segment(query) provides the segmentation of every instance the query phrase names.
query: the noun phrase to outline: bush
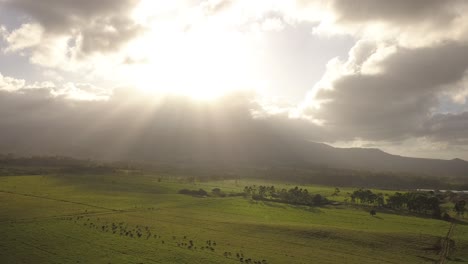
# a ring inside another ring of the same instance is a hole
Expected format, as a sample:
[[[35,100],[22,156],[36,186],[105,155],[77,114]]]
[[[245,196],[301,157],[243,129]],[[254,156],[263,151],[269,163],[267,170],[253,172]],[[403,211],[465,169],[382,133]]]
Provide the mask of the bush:
[[[226,194],[222,192],[220,188],[216,188],[212,189],[212,194],[215,196],[221,197],[225,197],[226,195]]]
[[[178,193],[180,194],[196,196],[208,196],[208,193],[204,190],[202,189],[196,190],[181,189]]]

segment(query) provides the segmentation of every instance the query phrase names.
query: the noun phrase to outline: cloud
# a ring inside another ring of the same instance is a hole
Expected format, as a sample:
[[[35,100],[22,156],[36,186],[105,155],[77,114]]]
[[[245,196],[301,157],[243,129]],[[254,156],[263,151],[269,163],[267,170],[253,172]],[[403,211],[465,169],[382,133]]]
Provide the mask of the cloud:
[[[446,91],[446,94],[451,98],[453,102],[459,105],[462,105],[466,103],[468,98],[468,71],[465,71],[464,76],[457,82],[453,84],[451,84],[446,87],[444,87]]]
[[[4,27],[6,26],[0,25],[0,39],[1,41],[5,40],[8,34],[8,32],[6,28]]]
[[[65,84],[64,83],[63,87],[57,89],[53,89],[51,92],[52,95],[60,97],[64,97],[65,99],[80,100],[88,101],[99,100],[104,100],[108,99],[112,92],[108,89],[103,89],[88,83],[73,83],[69,82]]]
[[[0,72],[0,91],[16,91],[22,89],[25,85],[25,80],[20,79],[16,79],[11,77],[3,76]]]
[[[51,89],[56,88],[56,86],[53,82],[47,81],[43,81],[45,82],[36,82],[32,84],[25,85],[24,88],[25,89]]]
[[[414,0],[410,1],[400,0],[389,1],[381,0],[359,0],[350,2],[345,0],[335,0],[330,2],[333,10],[336,14],[338,21],[345,23],[366,23],[372,21],[381,21],[396,24],[416,24],[429,21],[432,23],[441,23],[446,24],[451,22],[453,18],[460,14],[460,10],[457,10],[458,7],[462,6],[464,1],[456,0],[441,1],[435,0]]]
[[[90,22],[97,18],[104,17],[114,17],[120,15],[127,16],[127,13],[140,1],[134,0],[104,0],[100,1],[84,0],[79,2],[71,0],[46,0],[39,2],[31,0],[5,0],[4,2],[7,7],[11,7],[25,12],[30,15],[49,30],[61,33],[69,31],[78,25],[82,25],[86,22]]]
[[[468,68],[468,46],[455,43],[449,43],[428,48],[415,48],[411,49],[395,46],[388,53],[389,47],[385,46],[379,47],[367,44],[358,43],[351,52],[347,61],[338,61],[330,67],[322,82],[317,85],[312,96],[314,101],[321,102],[318,109],[311,104],[307,111],[313,117],[324,121],[326,126],[340,139],[347,139],[364,138],[370,140],[392,140],[414,136],[424,133],[423,123],[434,113],[440,103],[440,97],[449,90],[457,90],[453,85],[463,79],[465,72]]]
[[[464,112],[460,113],[455,113],[437,114],[433,116],[424,123],[424,131],[428,136],[434,140],[444,142],[448,142],[453,145],[466,146],[468,145],[468,112]]]
[[[202,1],[200,4],[200,5],[205,12],[207,14],[211,15],[219,13],[229,8],[235,1],[229,0],[217,0],[213,1],[207,0],[209,1]]]
[[[10,93],[29,94],[34,90],[39,91],[41,95],[47,95],[47,97],[56,98],[60,98],[70,100],[86,101],[105,100],[109,98],[112,93],[112,89],[104,89],[88,83],[76,83],[68,82],[62,85],[56,85],[54,82],[48,81],[29,83],[22,79],[18,79],[6,76],[3,76],[0,72],[0,91],[5,91]],[[36,95],[35,91],[32,95]]]
[[[107,53],[108,52],[118,51],[120,47],[138,36],[144,29],[139,26],[134,24],[127,18],[122,19],[122,18],[115,17],[113,18],[109,18],[102,21],[98,20],[93,22],[90,26],[82,30],[80,34],[76,39],[77,45],[85,55],[95,52]]]
[[[465,15],[468,9],[467,1],[453,0],[446,1],[428,0],[406,1],[402,0],[390,1],[379,0],[375,1],[369,0],[348,1],[344,0],[333,0],[319,6],[321,10],[325,14],[319,25],[314,29],[314,33],[320,35],[349,34],[362,39],[370,39],[397,42],[400,46],[411,47],[423,47],[441,43],[445,41],[467,41],[468,20]],[[305,5],[317,4],[317,1],[310,1],[304,0]]]
[[[335,0],[326,5],[322,5],[322,9],[329,13],[330,18],[322,20],[314,30],[314,34],[350,34],[358,40],[345,60],[336,58],[330,61],[322,78],[311,90],[305,103],[306,107],[305,114],[321,121],[330,142],[373,142],[378,146],[398,145],[404,142],[425,142],[430,145],[456,147],[457,142],[465,141],[466,124],[463,120],[466,115],[462,107],[468,95],[466,87],[468,64],[468,42],[466,36],[468,29],[468,21],[465,16],[468,6],[465,1],[353,1]],[[447,105],[459,106],[457,113],[444,112],[443,109],[448,109]],[[458,120],[458,127],[452,123],[448,120]],[[307,5],[315,1],[302,1]],[[448,136],[443,137],[445,130]]]
[[[20,34],[31,30],[33,24],[36,30],[39,26],[48,37],[67,37],[72,40],[73,44],[70,48],[75,48],[80,56],[87,56],[96,52],[103,53],[113,52],[117,50],[126,43],[137,36],[143,29],[131,19],[131,12],[139,2],[135,0],[111,0],[95,1],[89,0],[79,1],[67,0],[63,1],[51,0],[47,0],[39,2],[32,0],[4,0],[3,5],[7,8],[12,8],[26,14],[32,18],[33,23],[29,23],[23,24],[21,28],[16,30],[19,37],[23,37],[22,43],[30,43],[31,41],[25,41],[23,36],[31,37],[35,34]],[[20,49],[28,46],[17,45],[10,48],[14,50]]]
[[[7,34],[5,38],[9,46],[6,48],[6,52],[13,52],[37,46],[40,44],[43,36],[43,29],[40,25],[27,23],[15,30],[9,34]]]

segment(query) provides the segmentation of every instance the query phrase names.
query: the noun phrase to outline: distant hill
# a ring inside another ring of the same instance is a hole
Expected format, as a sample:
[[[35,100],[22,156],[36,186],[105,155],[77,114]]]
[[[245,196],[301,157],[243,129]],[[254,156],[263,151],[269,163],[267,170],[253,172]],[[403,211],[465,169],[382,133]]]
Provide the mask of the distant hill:
[[[219,167],[217,168],[229,167],[284,168],[323,171],[323,169],[340,169],[344,170],[383,173],[388,172],[424,176],[447,177],[456,177],[464,182],[468,177],[468,162],[460,159],[447,160],[404,157],[387,153],[379,149],[369,148],[337,148],[326,144],[294,139],[281,140],[275,137],[265,136],[247,136],[242,140],[235,140],[225,137],[201,140],[197,137],[176,137],[167,135],[166,137],[160,135],[152,140],[142,137],[140,142],[134,142],[131,148],[127,148],[115,155],[110,156],[106,151],[98,152],[99,148],[93,148],[93,158],[97,160],[118,161],[128,161],[145,164],[165,164],[179,167],[194,168],[198,166]],[[18,158],[20,159],[11,158],[7,155],[0,155],[0,168],[4,165],[53,166],[66,166],[89,165],[88,152],[81,152],[74,157],[87,158],[83,160],[76,160],[54,156],[50,157]]]
[[[445,176],[468,177],[468,162],[460,159],[445,160],[437,159],[432,159],[405,157],[397,155],[391,155],[379,149],[361,148],[337,148],[324,144],[308,142],[303,148],[304,154],[309,162],[323,164],[332,167],[336,167],[350,169],[357,169],[379,171],[404,172],[419,174],[438,176]]]
[[[242,136],[243,140],[221,137],[199,141],[193,140],[186,137],[176,140],[170,137],[163,141],[154,142],[153,147],[147,146],[143,148],[134,150],[133,158],[139,156],[148,161],[163,161],[169,163],[182,164],[186,163],[241,164],[252,166],[281,166],[296,167],[319,166],[333,168],[387,172],[402,172],[430,176],[468,177],[468,162],[460,159],[447,160],[405,157],[390,154],[378,149],[362,148],[338,148],[325,144],[302,140],[282,139],[265,135],[259,136]]]
[[[179,99],[171,99],[150,107],[130,98],[121,102],[61,104],[52,100],[44,102],[44,106],[55,106],[48,112],[39,111],[40,107],[26,100],[18,114],[14,111],[6,118],[0,119],[0,153],[14,153],[21,156],[36,155],[62,156],[107,161],[128,161],[173,164],[179,166],[194,164],[224,165],[235,166],[308,168],[312,166],[381,172],[405,172],[424,175],[468,177],[468,162],[459,159],[445,160],[414,158],[403,157],[389,154],[377,149],[353,148],[337,148],[324,144],[312,142],[306,139],[320,140],[324,135],[312,124],[283,117],[253,118],[250,109],[249,103],[229,98],[215,104],[201,104]]]
[[[125,160],[138,162],[170,164],[178,166],[190,165],[241,166],[264,167],[294,167],[298,168],[321,167],[382,172],[402,172],[426,176],[462,177],[468,179],[468,162],[460,159],[444,160],[406,157],[389,154],[378,149],[358,148],[337,148],[326,144],[262,134],[238,131],[226,134],[196,134],[182,130],[176,132],[171,131],[154,135],[143,135],[121,147],[122,140],[113,137],[91,138],[82,141],[72,142],[65,140],[61,143],[45,144],[41,142],[34,144],[25,144],[28,148],[14,148],[3,153],[11,152],[20,155],[62,155],[80,158],[100,160]]]

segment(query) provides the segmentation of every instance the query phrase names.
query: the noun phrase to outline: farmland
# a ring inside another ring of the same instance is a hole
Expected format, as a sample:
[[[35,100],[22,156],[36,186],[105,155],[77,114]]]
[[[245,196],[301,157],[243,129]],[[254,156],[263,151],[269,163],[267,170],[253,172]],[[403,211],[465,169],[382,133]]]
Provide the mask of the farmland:
[[[449,228],[450,222],[415,215],[378,211],[375,217],[370,216],[368,208],[343,204],[319,206],[314,207],[254,200],[241,196],[211,197],[200,197],[178,194],[181,189],[203,189],[209,191],[217,187],[227,194],[240,194],[246,185],[262,184],[288,188],[296,186],[285,182],[268,182],[264,180],[246,179],[207,181],[189,181],[185,178],[167,174],[134,175],[123,173],[114,174],[62,175],[29,175],[0,177],[0,263],[249,263],[432,263],[439,260],[439,247]],[[468,225],[460,220],[456,225],[452,236],[455,246],[450,252],[448,263],[468,262]],[[341,188],[340,194],[332,196],[335,187],[310,185],[300,187],[325,196],[331,200],[342,202],[353,188]]]

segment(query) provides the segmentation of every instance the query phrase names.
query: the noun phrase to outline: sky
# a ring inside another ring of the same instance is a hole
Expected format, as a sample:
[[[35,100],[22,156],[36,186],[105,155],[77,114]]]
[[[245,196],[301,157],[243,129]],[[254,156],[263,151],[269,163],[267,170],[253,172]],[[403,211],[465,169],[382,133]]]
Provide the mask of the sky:
[[[207,130],[254,126],[254,133],[274,132],[282,136],[326,143],[339,147],[362,147],[379,148],[396,155],[449,159],[460,158],[468,160],[468,38],[468,2],[461,0],[358,0],[354,1],[274,0],[267,1],[237,0],[178,0],[168,1],[146,0],[0,0],[0,148],[14,152],[74,153],[71,149],[86,149],[82,153],[94,153],[93,144],[111,137],[122,144],[109,143],[120,149],[129,149],[136,138],[144,134],[149,137],[152,123],[173,125],[176,119],[180,128],[197,131],[194,137]]]

